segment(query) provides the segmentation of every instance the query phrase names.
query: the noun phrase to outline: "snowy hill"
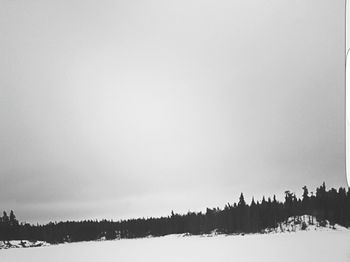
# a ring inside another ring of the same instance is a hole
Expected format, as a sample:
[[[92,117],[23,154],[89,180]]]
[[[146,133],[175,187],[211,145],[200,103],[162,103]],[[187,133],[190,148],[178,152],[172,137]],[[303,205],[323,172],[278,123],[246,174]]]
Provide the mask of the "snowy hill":
[[[325,220],[318,220],[316,217],[308,215],[304,215],[302,216],[289,217],[287,221],[277,224],[279,225],[275,228],[268,228],[263,231],[263,233],[282,233],[286,232],[309,231],[325,231],[334,230],[346,231],[350,230],[346,228],[337,224],[333,225],[330,224],[329,221]]]

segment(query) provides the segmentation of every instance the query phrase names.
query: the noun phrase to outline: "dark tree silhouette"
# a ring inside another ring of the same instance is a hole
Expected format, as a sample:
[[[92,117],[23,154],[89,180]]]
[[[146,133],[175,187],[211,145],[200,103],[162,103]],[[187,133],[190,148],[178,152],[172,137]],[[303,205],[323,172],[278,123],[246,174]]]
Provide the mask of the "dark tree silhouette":
[[[310,193],[305,185],[303,189],[302,199],[298,199],[295,194],[289,191],[285,191],[285,197],[283,202],[278,202],[275,196],[266,198],[264,196],[260,202],[252,198],[251,203],[247,205],[242,192],[237,203],[227,203],[223,209],[217,208],[207,208],[205,213],[199,212],[189,212],[185,214],[178,214],[172,211],[168,217],[130,219],[117,221],[96,220],[53,222],[43,225],[33,225],[26,223],[19,223],[12,209],[9,216],[4,211],[0,221],[0,240],[39,240],[56,243],[94,240],[102,238],[108,239],[125,238],[134,238],[150,236],[161,236],[169,234],[206,234],[214,231],[227,234],[236,233],[250,233],[261,232],[267,228],[276,228],[278,224],[284,222],[291,217],[295,219],[301,215],[309,215],[309,223],[325,224],[326,219],[332,224],[339,224],[346,227],[350,227],[350,189],[340,188],[327,190],[324,182],[320,187],[316,188],[316,194]],[[316,222],[312,217],[316,217]]]

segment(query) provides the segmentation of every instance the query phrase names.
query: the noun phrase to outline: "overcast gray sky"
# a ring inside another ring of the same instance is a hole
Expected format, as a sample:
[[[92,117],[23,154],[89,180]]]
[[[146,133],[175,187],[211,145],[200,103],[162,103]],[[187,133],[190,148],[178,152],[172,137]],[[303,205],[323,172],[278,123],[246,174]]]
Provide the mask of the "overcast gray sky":
[[[34,1],[0,0],[0,180],[0,209],[14,209],[20,220],[44,222],[51,220],[98,218],[122,218],[167,215],[172,209],[176,212],[199,211],[205,207],[220,206],[237,200],[241,191],[246,192],[246,197],[277,194],[281,196],[286,188],[298,193],[304,184],[312,190],[324,181],[330,186],[345,186],[344,75],[344,1],[324,0],[247,0],[107,1]]]

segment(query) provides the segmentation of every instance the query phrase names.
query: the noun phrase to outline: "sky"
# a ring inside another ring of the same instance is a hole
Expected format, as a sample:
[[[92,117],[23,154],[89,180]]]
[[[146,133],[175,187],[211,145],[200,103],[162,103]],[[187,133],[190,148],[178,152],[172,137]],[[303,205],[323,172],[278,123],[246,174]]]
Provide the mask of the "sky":
[[[97,218],[117,219],[166,215],[175,212],[200,211],[207,207],[220,207],[238,200],[239,194],[244,191],[247,200],[275,194],[281,198],[287,189],[300,194],[302,186],[307,185],[311,192],[324,181],[330,187],[346,186],[345,168],[344,91],[344,2],[331,0],[185,0],[170,1],[158,0],[120,0],[50,1],[0,0],[0,209],[7,210],[13,209],[21,221],[45,223],[51,221]]]

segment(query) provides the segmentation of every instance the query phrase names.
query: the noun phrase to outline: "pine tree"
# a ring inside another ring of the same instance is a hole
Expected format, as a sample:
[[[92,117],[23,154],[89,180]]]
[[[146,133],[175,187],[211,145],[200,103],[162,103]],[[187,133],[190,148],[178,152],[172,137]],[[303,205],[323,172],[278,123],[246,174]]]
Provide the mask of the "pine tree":
[[[10,212],[9,221],[10,225],[13,226],[18,225],[18,222],[14,213],[12,209]]]
[[[239,207],[243,207],[247,205],[246,204],[244,198],[243,193],[241,193],[239,199],[238,205]]]
[[[9,223],[9,221],[10,221],[8,216],[6,212],[7,211],[3,211],[3,215],[2,220],[5,224]]]

